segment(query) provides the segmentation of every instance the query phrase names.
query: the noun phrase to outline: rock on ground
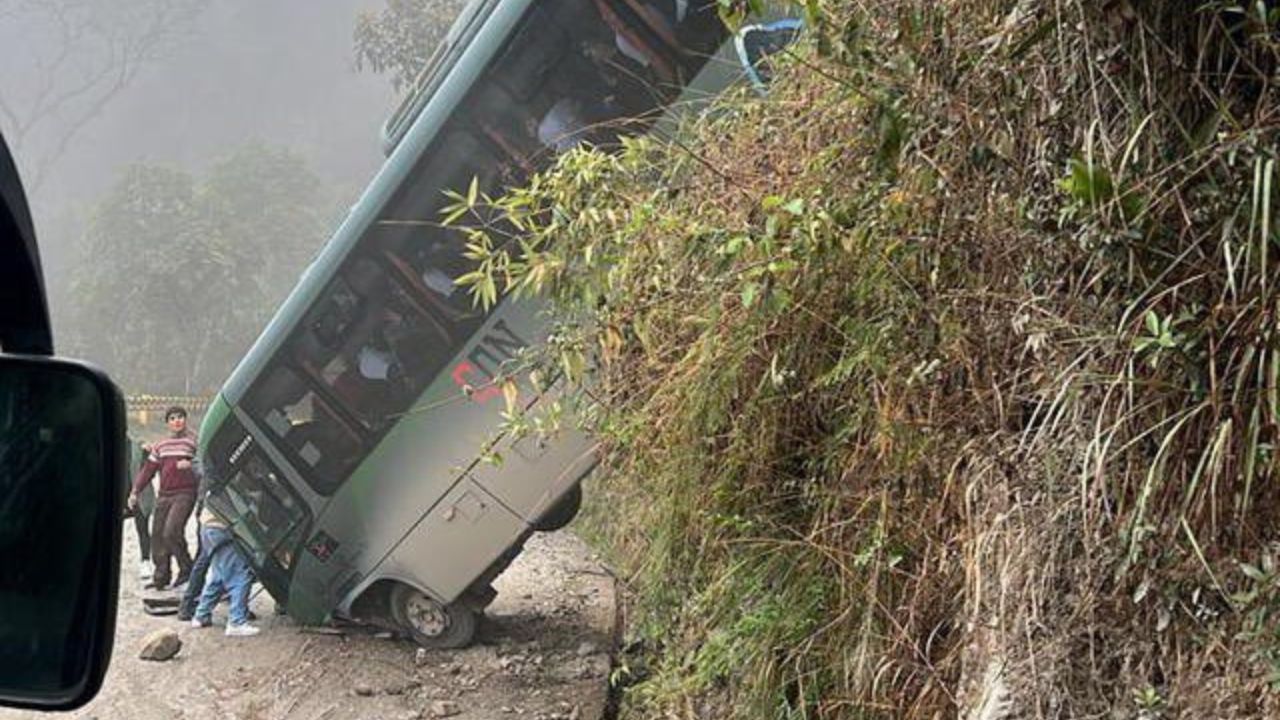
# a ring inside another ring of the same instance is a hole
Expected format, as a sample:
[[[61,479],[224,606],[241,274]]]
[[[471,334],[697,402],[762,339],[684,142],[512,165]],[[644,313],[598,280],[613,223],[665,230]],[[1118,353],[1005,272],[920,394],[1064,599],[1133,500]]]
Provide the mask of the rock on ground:
[[[476,645],[462,650],[422,650],[408,640],[380,638],[373,629],[346,628],[339,634],[321,634],[300,628],[287,617],[273,615],[274,602],[263,592],[251,600],[262,634],[247,638],[226,638],[220,629],[226,618],[225,604],[214,610],[214,627],[200,630],[170,617],[152,617],[143,612],[135,564],[126,562],[122,571],[115,653],[101,693],[89,705],[68,715],[66,720],[223,720],[230,717],[257,720],[433,720],[434,703],[455,703],[459,713],[445,717],[455,720],[508,718],[526,720],[572,717],[577,704],[579,720],[600,720],[608,695],[608,673],[615,640],[617,613],[613,581],[590,557],[590,550],[569,532],[533,535],[523,553],[495,584],[499,594],[479,627]],[[138,659],[138,651],[156,630],[181,640],[181,652],[162,665]],[[2,709],[0,720],[45,720],[44,714]],[[131,522],[127,524],[125,548],[136,548]]]
[[[138,657],[143,660],[158,661],[166,661],[178,654],[182,647],[182,642],[175,630],[167,629],[159,629],[152,632],[145,637]]]

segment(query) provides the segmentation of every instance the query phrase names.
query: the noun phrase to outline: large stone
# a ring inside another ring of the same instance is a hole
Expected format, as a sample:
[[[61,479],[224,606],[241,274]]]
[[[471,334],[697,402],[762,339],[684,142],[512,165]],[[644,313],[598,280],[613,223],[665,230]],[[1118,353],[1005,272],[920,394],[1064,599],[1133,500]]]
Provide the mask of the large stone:
[[[182,642],[177,633],[171,630],[161,629],[150,633],[144,640],[139,656],[142,660],[161,661],[166,661],[177,655],[182,646]]]

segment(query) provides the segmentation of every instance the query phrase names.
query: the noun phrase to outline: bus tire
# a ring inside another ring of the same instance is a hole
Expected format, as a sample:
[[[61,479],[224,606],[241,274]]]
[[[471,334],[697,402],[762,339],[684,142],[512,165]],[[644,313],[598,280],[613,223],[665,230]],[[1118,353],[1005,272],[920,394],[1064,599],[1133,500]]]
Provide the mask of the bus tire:
[[[397,584],[391,592],[390,601],[392,615],[397,624],[410,634],[414,641],[423,647],[431,649],[453,649],[467,646],[473,638],[478,624],[478,613],[469,605],[458,602],[442,605],[417,589],[405,584]]]
[[[561,529],[569,524],[577,515],[581,507],[583,496],[581,484],[575,484],[570,491],[561,498],[533,524],[536,531],[549,532]]]

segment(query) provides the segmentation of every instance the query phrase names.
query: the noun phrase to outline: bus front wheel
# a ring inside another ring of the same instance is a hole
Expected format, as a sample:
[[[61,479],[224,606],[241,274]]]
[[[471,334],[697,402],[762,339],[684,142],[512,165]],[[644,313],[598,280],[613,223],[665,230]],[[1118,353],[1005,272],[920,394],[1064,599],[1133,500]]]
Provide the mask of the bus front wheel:
[[[408,632],[420,646],[435,649],[459,648],[468,645],[474,636],[478,621],[477,612],[470,606],[460,603],[443,605],[411,586],[400,584],[393,589],[390,598],[392,614],[397,623]]]
[[[576,516],[580,510],[583,498],[581,484],[576,484],[545,513],[540,517],[534,525],[535,529],[542,532],[549,532],[561,529],[569,524]]]

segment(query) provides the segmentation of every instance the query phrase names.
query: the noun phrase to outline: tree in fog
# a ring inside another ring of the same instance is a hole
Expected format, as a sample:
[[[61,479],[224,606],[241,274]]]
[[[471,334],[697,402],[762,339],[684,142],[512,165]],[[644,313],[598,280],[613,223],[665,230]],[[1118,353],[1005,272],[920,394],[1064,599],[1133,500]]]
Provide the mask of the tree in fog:
[[[163,54],[184,33],[209,0],[0,0],[0,26],[22,34],[17,38],[0,31],[0,43],[12,49],[0,73],[12,75],[1,84],[7,89],[0,97],[0,128],[13,148],[20,148],[25,159],[25,183],[30,190],[38,189],[46,179],[50,167],[65,153],[71,141],[136,77],[140,69]]]
[[[326,237],[328,209],[319,180],[294,153],[252,144],[219,161],[201,179],[171,168],[142,164],[129,166],[97,205],[83,242],[72,285],[77,304],[86,309],[69,335],[75,340],[71,351],[105,366],[129,392],[170,393],[206,393],[216,390],[255,338]]]
[[[425,66],[432,53],[444,37],[465,0],[387,0],[387,5],[379,12],[364,11],[358,16],[353,36],[356,67],[387,74],[396,90],[402,90],[412,83]]]

